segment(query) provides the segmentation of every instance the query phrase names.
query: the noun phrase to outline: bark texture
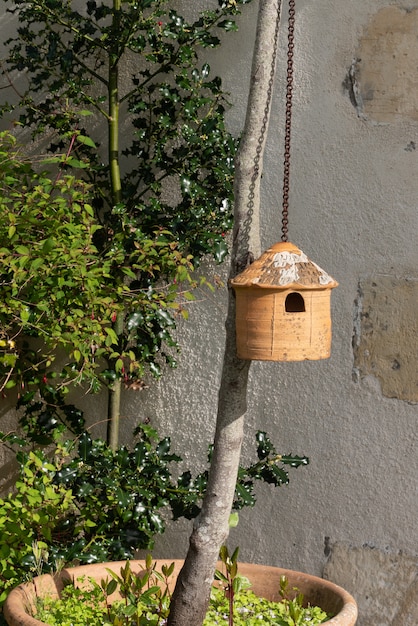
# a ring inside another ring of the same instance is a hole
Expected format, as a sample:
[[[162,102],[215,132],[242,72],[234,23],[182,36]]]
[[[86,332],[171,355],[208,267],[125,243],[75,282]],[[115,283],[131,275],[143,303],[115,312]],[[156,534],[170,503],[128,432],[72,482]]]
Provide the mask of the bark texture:
[[[208,485],[200,516],[196,519],[185,564],[178,578],[171,604],[168,626],[201,626],[207,609],[214,572],[220,548],[227,538],[229,530],[229,518],[233,501],[244,430],[244,417],[246,412],[248,375],[251,362],[238,359],[236,355],[235,310],[235,298],[230,286],[226,326],[226,339],[218,405],[214,450],[210,469]],[[275,64],[275,53],[277,41],[277,28],[280,18],[281,0],[260,0],[252,68],[251,85],[244,131],[236,161],[234,223],[233,244],[230,261],[230,279],[240,272],[250,260],[260,254],[259,230],[261,165],[267,131]]]

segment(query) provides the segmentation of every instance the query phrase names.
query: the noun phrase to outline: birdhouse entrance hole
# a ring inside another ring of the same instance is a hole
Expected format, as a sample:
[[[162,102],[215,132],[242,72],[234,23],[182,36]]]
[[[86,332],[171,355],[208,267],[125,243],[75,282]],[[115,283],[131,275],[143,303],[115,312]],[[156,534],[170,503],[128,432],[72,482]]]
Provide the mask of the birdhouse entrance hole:
[[[285,302],[285,311],[290,313],[299,312],[305,312],[305,304],[304,299],[301,294],[296,292],[292,292],[287,295]]]

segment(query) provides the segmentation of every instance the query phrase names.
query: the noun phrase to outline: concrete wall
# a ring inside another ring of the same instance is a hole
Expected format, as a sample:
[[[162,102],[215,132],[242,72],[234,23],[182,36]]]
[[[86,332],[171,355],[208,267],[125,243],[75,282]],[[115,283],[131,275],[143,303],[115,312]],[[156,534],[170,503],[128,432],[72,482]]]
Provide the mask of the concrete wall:
[[[382,0],[298,0],[296,20],[295,85],[291,172],[290,240],[341,283],[332,295],[333,331],[332,357],[326,361],[298,363],[252,363],[245,453],[249,455],[255,430],[265,428],[284,451],[310,455],[311,465],[292,474],[290,485],[281,489],[259,488],[256,509],[241,512],[239,527],[231,533],[231,545],[240,545],[242,559],[292,567],[327,576],[343,584],[357,597],[360,607],[359,626],[393,626],[418,623],[417,558],[418,504],[417,411],[418,351],[418,193],[417,120],[418,76],[417,1],[390,2]],[[125,413],[151,416],[191,459],[196,451],[202,459],[214,427],[225,312],[225,296],[221,290],[212,295],[203,294],[191,308],[191,321],[180,328],[183,350],[179,369],[140,397],[127,394]],[[282,169],[285,65],[285,34],[284,30],[263,177],[263,247],[280,240],[280,202]],[[229,116],[232,129],[240,130],[244,116],[257,4],[245,8],[238,33],[228,38],[221,54],[211,60],[212,67],[221,70],[235,106]],[[183,526],[159,542],[159,550],[183,555],[189,529]]]
[[[359,626],[412,626],[418,623],[417,532],[418,528],[417,327],[418,281],[418,72],[418,0],[297,0],[294,108],[291,169],[290,240],[341,283],[332,296],[333,332],[332,357],[326,361],[295,363],[252,363],[244,456],[250,457],[255,430],[265,429],[284,453],[308,454],[311,466],[292,472],[290,486],[275,490],[262,485],[255,510],[242,511],[238,528],[231,533],[231,545],[241,545],[241,559],[285,566],[331,577],[356,595],[360,606]],[[190,309],[190,321],[179,325],[179,335],[183,350],[177,371],[170,371],[161,382],[140,393],[126,392],[124,400],[124,434],[128,441],[132,422],[147,417],[165,434],[171,434],[174,446],[188,461],[203,465],[214,428],[225,315],[225,293],[221,288],[213,294],[202,291]],[[263,177],[262,239],[265,248],[280,239],[280,206],[284,120],[285,34],[282,30],[279,64]],[[244,9],[239,32],[229,35],[221,52],[209,53],[211,66],[222,74],[234,106],[229,116],[230,127],[237,132],[243,127],[257,7],[256,1]],[[174,557],[185,555],[189,524],[177,524],[157,543],[157,553]],[[208,265],[205,271],[225,277],[225,268]],[[193,10],[211,5],[211,0],[194,0]],[[102,414],[96,405],[93,416]],[[182,2],[191,11],[191,2]]]

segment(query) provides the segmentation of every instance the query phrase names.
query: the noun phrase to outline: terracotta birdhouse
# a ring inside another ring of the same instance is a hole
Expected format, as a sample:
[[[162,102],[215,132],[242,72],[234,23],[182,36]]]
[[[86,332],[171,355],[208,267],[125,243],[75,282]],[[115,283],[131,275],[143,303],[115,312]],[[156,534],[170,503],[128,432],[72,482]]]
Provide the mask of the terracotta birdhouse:
[[[331,290],[338,285],[336,281],[308,258],[299,248],[288,242],[281,242],[272,246],[253,263],[231,281],[236,294],[236,324],[238,357],[243,359],[281,361],[295,361],[324,359],[330,357],[331,345],[331,325],[330,304]]]

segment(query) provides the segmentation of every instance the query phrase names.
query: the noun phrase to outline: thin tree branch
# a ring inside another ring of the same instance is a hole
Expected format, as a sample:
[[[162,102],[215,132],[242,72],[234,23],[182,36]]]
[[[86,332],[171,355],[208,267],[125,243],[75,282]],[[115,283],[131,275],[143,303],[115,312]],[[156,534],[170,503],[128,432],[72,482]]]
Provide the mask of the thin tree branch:
[[[226,339],[219,395],[214,450],[209,475],[208,485],[199,516],[196,520],[190,540],[189,550],[172,598],[168,626],[200,626],[204,619],[208,604],[213,576],[220,548],[227,538],[229,530],[229,521],[234,495],[244,431],[244,419],[247,407],[247,391],[248,377],[251,361],[240,360],[236,355],[235,298],[229,286],[226,326]],[[272,86],[275,70],[275,56],[281,5],[281,0],[260,0],[256,40],[254,48],[251,85],[244,133],[236,161],[235,190],[235,217],[234,238],[229,277],[234,277],[238,271],[242,255],[250,252],[259,255],[259,216],[260,212],[259,189],[262,161],[270,110]]]

